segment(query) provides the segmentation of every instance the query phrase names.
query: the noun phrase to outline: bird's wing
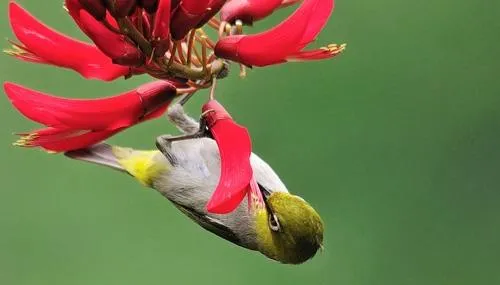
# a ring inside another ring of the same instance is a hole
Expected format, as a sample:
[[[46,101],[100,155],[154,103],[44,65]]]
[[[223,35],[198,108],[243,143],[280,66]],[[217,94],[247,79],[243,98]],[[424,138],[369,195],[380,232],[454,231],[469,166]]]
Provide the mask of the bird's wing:
[[[259,156],[254,153],[253,152],[250,158],[254,176],[258,184],[263,187],[269,192],[288,192],[288,191],[285,185],[281,180],[274,170],[263,160]]]
[[[192,209],[178,204],[172,201],[175,206],[182,212],[201,226],[207,230],[215,234],[220,237],[225,239],[238,245],[243,246],[240,239],[238,237],[232,230],[221,221],[214,217],[210,216],[205,213],[201,213]]]

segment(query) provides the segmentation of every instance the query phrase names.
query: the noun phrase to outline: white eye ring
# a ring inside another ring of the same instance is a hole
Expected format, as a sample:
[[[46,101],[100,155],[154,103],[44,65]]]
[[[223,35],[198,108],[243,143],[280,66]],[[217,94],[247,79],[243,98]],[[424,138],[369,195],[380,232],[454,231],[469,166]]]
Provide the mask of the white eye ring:
[[[269,216],[269,226],[271,230],[275,232],[279,232],[281,231],[281,227],[279,221],[277,217],[274,213],[271,213]]]

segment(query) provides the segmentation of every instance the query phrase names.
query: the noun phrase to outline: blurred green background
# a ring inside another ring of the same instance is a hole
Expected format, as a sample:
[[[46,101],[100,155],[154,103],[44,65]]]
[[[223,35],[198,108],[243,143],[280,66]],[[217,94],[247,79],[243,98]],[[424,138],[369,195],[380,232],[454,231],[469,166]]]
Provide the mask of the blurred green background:
[[[315,45],[348,42],[346,53],[332,60],[253,69],[243,81],[234,66],[232,76],[219,83],[218,96],[238,121],[249,128],[253,136],[255,150],[275,168],[291,191],[305,197],[322,215],[326,224],[326,249],[308,263],[298,266],[282,265],[268,260],[260,254],[244,250],[212,235],[191,222],[157,193],[147,190],[125,175],[95,166],[68,160],[62,156],[12,147],[13,132],[32,129],[36,126],[19,115],[4,96],[0,101],[0,148],[2,184],[0,188],[0,284],[10,285],[105,284],[390,284],[500,284],[500,26],[498,1],[339,1],[332,18]],[[72,97],[100,97],[130,89],[148,80],[146,76],[110,84],[84,80],[71,71],[25,63],[0,55],[0,78],[58,95]],[[24,0],[19,2],[45,22],[70,35],[83,38],[61,6],[61,1]],[[111,139],[112,143],[141,148],[152,148],[156,135],[176,132],[163,118],[133,128]],[[0,4],[0,36],[12,38],[7,17],[7,3]],[[257,26],[269,27],[290,13],[288,8]],[[195,116],[206,94],[202,91],[188,107]]]

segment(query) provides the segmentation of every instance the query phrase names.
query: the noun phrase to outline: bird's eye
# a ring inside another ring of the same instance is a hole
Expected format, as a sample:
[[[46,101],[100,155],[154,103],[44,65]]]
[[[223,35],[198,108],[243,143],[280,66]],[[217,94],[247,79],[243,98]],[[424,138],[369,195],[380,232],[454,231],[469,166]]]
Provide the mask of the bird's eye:
[[[274,213],[270,213],[272,214],[269,214],[269,225],[272,231],[276,232],[280,232],[281,231],[281,227],[279,221],[277,217]]]

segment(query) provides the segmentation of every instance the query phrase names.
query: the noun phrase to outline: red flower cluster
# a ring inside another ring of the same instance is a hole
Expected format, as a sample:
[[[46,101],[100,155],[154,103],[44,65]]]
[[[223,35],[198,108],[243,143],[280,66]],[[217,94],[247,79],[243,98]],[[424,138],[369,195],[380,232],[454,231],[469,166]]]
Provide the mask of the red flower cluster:
[[[92,40],[93,44],[85,43],[61,34],[42,23],[13,1],[9,2],[9,17],[13,32],[18,40],[7,53],[24,61],[52,65],[74,70],[85,78],[109,81],[122,77],[128,78],[136,75],[147,74],[159,80],[113,97],[89,100],[60,98],[33,90],[11,83],[4,83],[4,90],[14,106],[26,117],[46,127],[23,135],[15,145],[30,147],[40,147],[49,151],[62,152],[86,147],[99,142],[131,126],[159,116],[164,113],[170,103],[177,95],[191,93],[212,86],[214,78],[222,78],[227,74],[229,60],[240,64],[242,69],[246,66],[264,66],[292,61],[325,59],[339,54],[346,46],[332,44],[319,49],[304,51],[305,47],[313,42],[326,23],[334,7],[334,0],[65,0],[65,6],[69,14],[82,31]],[[216,114],[208,112],[211,122],[209,127],[220,148],[223,168],[220,185],[232,175],[228,169],[237,165],[249,171],[228,185],[238,185],[236,190],[218,190],[215,196],[226,197],[218,199],[210,205],[217,211],[227,211],[235,205],[227,207],[221,201],[242,199],[246,192],[239,188],[255,185],[249,182],[252,176],[249,160],[251,149],[250,138],[245,129],[235,124],[223,108],[211,100],[206,106],[212,106]],[[261,33],[250,35],[243,34],[243,26],[268,16],[278,8],[302,2],[295,12],[277,26]],[[214,28],[218,40],[211,39],[203,28]]]

